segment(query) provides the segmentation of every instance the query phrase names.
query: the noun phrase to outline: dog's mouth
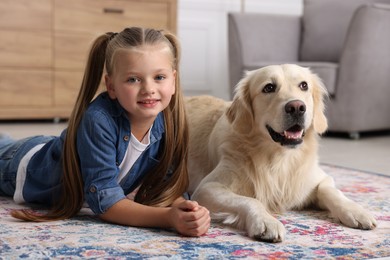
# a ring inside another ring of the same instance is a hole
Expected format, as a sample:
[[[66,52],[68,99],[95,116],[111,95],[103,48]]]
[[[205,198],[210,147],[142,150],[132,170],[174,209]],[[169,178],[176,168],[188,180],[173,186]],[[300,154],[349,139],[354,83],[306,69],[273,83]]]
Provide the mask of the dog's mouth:
[[[304,128],[301,125],[297,124],[283,131],[283,133],[279,133],[277,132],[268,125],[266,127],[270,135],[275,142],[279,143],[283,146],[291,146],[293,147],[302,143],[303,142],[303,138],[305,134]]]

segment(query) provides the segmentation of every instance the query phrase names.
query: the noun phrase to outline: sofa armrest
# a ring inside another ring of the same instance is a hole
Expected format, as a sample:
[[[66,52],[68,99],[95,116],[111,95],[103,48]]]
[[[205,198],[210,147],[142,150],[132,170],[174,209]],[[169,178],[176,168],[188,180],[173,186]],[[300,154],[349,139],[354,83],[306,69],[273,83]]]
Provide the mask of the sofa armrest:
[[[228,34],[229,40],[228,44],[229,54],[229,67],[231,86],[233,87],[243,75],[242,70],[243,66],[260,62],[281,63],[298,61],[301,27],[301,16],[265,14],[256,13],[228,13]]]
[[[390,126],[390,104],[389,100],[390,94],[390,30],[387,28],[390,23],[390,5],[382,4],[372,4],[359,7],[354,14],[349,27],[340,60],[339,67],[338,81],[336,86],[334,103],[329,108],[331,115],[337,116],[340,122],[346,125],[351,129],[356,131],[388,129]],[[335,125],[331,127],[338,130],[344,130],[342,126]]]

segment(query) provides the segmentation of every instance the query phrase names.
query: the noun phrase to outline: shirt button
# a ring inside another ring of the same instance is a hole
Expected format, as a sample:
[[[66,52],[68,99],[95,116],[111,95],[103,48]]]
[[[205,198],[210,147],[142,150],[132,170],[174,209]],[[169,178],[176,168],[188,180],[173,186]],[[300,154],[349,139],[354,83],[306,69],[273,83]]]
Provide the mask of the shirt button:
[[[129,141],[129,136],[127,135],[126,134],[123,138],[124,141]]]
[[[96,191],[96,187],[95,186],[91,186],[89,190],[91,193],[95,193]]]

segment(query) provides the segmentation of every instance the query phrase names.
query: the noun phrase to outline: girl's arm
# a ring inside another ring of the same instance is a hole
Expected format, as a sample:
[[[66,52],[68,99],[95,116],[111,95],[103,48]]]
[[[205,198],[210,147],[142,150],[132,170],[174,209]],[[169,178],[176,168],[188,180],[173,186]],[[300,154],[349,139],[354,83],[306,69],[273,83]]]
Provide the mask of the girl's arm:
[[[147,206],[140,204],[128,199],[124,199],[117,202],[104,213],[100,215],[101,219],[108,222],[124,225],[140,227],[150,227],[173,228],[182,235],[191,236],[199,236],[206,233],[210,225],[210,218],[208,210],[206,208],[199,206],[197,202],[186,200],[183,198],[179,198],[173,203],[171,207],[159,207]]]

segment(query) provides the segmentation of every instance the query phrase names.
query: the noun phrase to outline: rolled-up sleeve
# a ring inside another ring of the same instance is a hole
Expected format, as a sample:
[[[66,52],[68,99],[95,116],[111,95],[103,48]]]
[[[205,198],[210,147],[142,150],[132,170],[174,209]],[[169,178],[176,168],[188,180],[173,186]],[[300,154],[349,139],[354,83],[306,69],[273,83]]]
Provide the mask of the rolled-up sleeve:
[[[116,159],[116,144],[118,141],[118,130],[112,118],[98,111],[91,113],[86,112],[80,124],[77,134],[77,147],[80,163],[81,172],[84,183],[84,191],[85,199],[92,211],[96,214],[101,214],[105,212],[114,204],[120,200],[124,199],[125,195],[123,190],[118,183],[117,179],[119,172]]]

